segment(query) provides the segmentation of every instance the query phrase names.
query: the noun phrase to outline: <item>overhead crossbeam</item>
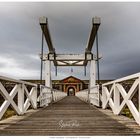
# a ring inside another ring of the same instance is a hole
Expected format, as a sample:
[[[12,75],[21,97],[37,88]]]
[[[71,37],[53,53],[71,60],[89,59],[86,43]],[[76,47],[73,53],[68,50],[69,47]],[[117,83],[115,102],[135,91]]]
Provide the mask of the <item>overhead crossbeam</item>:
[[[84,66],[85,56],[85,54],[54,54],[56,55],[52,54],[44,54],[43,56],[43,60],[47,60],[54,61],[54,59],[57,63],[57,66]],[[87,54],[86,57],[87,57],[86,60],[89,61],[94,60],[92,59],[96,60],[97,59],[96,56],[91,53],[92,54]]]
[[[48,19],[45,17],[41,17],[39,20],[41,28],[46,40],[48,46],[49,52],[50,53],[55,53],[55,50],[53,46],[50,34],[48,24]]]
[[[92,27],[90,35],[88,41],[87,46],[85,50],[85,54],[70,54],[66,55],[62,54],[57,54],[56,55],[55,50],[53,46],[50,34],[48,24],[48,19],[45,17],[41,17],[39,21],[40,23],[41,28],[46,40],[48,46],[49,52],[49,54],[45,55],[43,55],[43,59],[48,60],[49,60],[53,61],[55,66],[87,66],[88,61],[92,60],[94,60],[92,59],[97,60],[96,56],[95,55],[93,59],[93,54],[91,52],[95,38],[97,34],[98,29],[100,25],[100,18],[98,17],[94,17],[92,20]]]

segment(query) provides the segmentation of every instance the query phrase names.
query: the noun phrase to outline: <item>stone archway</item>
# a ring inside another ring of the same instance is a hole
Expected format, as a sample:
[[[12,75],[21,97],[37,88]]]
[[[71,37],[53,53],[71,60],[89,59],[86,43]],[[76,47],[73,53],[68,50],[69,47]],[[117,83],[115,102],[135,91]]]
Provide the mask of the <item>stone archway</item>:
[[[67,94],[67,96],[75,96],[75,92],[76,92],[74,87],[68,87]]]

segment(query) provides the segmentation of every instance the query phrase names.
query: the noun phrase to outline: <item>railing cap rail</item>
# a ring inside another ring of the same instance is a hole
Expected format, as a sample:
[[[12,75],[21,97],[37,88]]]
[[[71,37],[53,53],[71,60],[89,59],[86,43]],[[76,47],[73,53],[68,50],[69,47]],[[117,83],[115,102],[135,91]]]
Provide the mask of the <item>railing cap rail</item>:
[[[32,83],[20,80],[12,79],[14,78],[9,78],[4,76],[0,76],[0,80],[8,81],[16,83],[29,85],[37,87],[37,84]]]
[[[40,87],[51,89],[53,88],[43,85],[40,85]]]
[[[53,91],[62,92],[63,93],[67,93],[60,90],[54,89],[50,87],[44,85],[40,85],[40,87],[47,88]]]
[[[89,88],[90,89],[99,88],[99,85],[96,85]]]
[[[116,83],[128,80],[132,79],[136,79],[136,78],[140,77],[140,72],[135,74],[134,74],[121,78],[114,80],[110,82],[108,82],[104,84],[103,85],[103,86],[108,85],[115,83]]]
[[[75,93],[77,93],[85,91],[88,91],[90,89],[86,89],[82,90],[79,91]]]

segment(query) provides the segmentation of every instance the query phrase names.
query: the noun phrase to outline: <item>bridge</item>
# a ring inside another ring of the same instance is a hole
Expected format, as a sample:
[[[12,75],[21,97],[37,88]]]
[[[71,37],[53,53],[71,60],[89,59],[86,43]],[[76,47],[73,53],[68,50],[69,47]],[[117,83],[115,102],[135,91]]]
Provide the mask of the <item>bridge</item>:
[[[42,79],[42,71],[43,61],[45,64],[45,85],[41,84],[38,85],[33,83],[9,78],[7,77],[0,76],[0,95],[3,99],[0,108],[0,135],[66,135],[70,136],[85,135],[91,136],[98,135],[140,135],[140,95],[139,91],[140,87],[140,73],[138,73],[109,82],[102,84],[96,83],[96,63],[98,68],[98,81],[99,79],[99,59],[101,58],[97,53],[96,55],[92,53],[92,47],[96,38],[97,49],[98,47],[98,29],[100,25],[100,18],[97,17],[93,18],[91,31],[85,52],[84,54],[57,54],[53,46],[48,26],[48,22],[47,18],[43,17],[40,20],[40,24],[42,31],[42,51],[40,55],[41,61],[41,81]],[[89,88],[78,92],[73,96],[67,96],[67,93],[52,88],[51,77],[51,60],[56,68],[56,76],[57,74],[57,66],[82,66],[86,67],[89,62],[90,64],[90,69]],[[9,106],[10,105],[17,115],[11,117],[6,119],[2,119]],[[127,108],[133,117],[131,118],[121,115],[124,108]],[[44,37],[45,37],[48,47],[49,53],[45,54],[43,51]],[[132,98],[135,97],[135,100]]]

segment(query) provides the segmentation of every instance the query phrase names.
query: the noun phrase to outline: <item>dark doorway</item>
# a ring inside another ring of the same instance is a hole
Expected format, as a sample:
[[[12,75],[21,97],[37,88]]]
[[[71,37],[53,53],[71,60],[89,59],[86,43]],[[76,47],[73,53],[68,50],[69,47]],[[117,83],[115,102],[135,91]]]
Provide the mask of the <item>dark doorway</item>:
[[[68,90],[68,91],[67,95],[70,96],[75,96],[75,89],[73,87],[69,87]]]

